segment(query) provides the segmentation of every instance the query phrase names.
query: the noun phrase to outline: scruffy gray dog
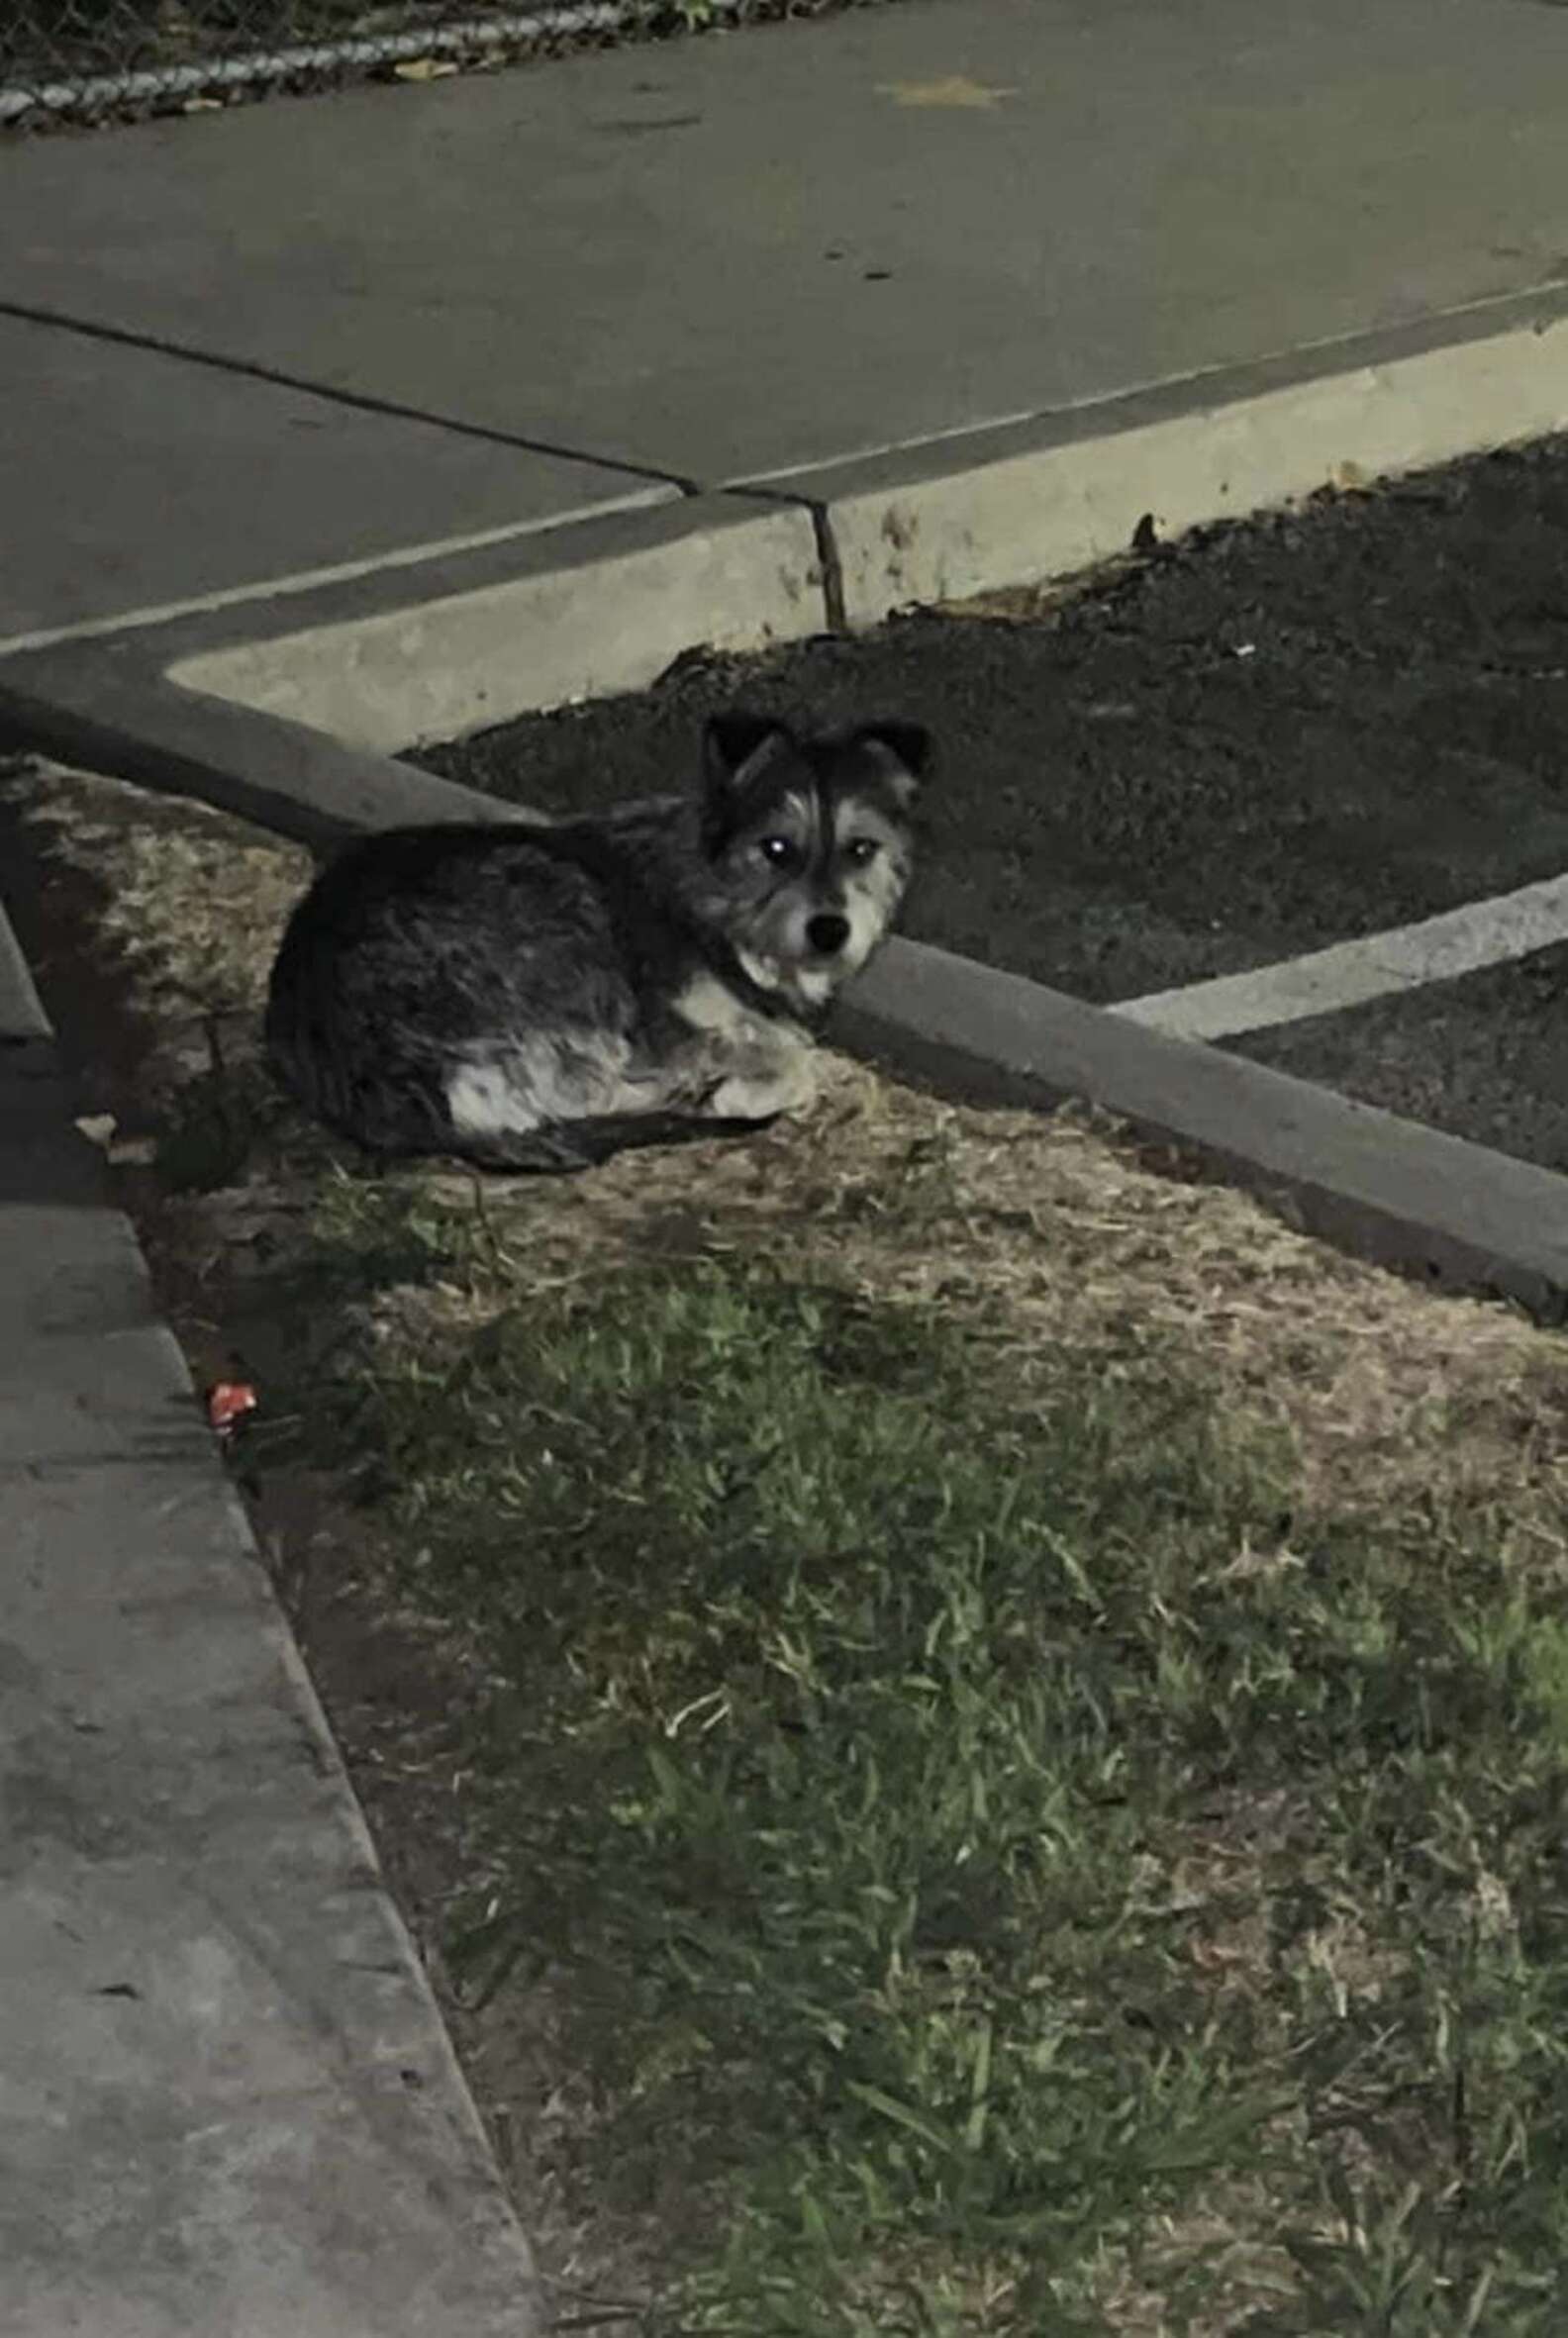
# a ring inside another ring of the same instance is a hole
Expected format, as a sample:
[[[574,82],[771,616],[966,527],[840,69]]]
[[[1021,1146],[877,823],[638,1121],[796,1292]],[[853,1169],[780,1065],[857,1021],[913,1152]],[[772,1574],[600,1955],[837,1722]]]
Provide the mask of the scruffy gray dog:
[[[707,724],[697,789],[543,828],[511,823],[387,830],[349,848],[318,877],[291,917],[272,973],[265,1030],[270,1058],[283,1083],[314,1116],[378,1156],[454,1155],[486,1169],[562,1171],[583,1168],[625,1146],[754,1127],[810,1099],[814,1033],[838,988],[862,966],[888,930],[912,873],[911,808],[930,758],[927,732],[901,721],[803,734],[772,718],[735,712]]]

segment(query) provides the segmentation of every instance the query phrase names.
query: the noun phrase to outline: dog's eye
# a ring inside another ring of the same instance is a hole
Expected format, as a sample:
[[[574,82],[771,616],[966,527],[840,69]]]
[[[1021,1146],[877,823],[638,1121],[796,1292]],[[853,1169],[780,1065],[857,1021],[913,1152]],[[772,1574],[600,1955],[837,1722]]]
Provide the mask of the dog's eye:
[[[873,838],[861,836],[850,839],[845,847],[845,856],[853,866],[864,866],[874,859],[880,848],[878,842]]]
[[[796,847],[789,838],[771,834],[759,840],[758,849],[764,858],[776,866],[789,866],[796,858]]]

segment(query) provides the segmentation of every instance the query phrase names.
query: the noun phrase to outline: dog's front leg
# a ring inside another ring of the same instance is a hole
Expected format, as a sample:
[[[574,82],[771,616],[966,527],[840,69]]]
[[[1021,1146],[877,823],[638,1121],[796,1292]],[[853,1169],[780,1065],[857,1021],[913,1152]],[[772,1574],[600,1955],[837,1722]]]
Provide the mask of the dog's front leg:
[[[776,1039],[747,1042],[731,1057],[720,1080],[704,1100],[704,1113],[714,1118],[737,1120],[762,1120],[805,1109],[817,1092],[817,1072],[811,1043],[798,1035],[780,1033]]]

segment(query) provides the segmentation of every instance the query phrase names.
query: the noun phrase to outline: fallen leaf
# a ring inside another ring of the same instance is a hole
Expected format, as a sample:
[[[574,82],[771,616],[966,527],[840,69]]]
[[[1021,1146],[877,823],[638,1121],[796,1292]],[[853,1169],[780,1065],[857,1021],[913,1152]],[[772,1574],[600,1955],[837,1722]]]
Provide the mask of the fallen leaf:
[[[113,1139],[117,1123],[115,1116],[111,1114],[80,1116],[73,1124],[88,1141],[107,1151]]]
[[[927,82],[902,82],[878,85],[878,94],[888,95],[900,107],[992,110],[1003,100],[1018,93],[1014,88],[980,84],[960,74]]]
[[[459,67],[454,61],[427,56],[396,63],[393,67],[394,77],[411,82],[421,83],[457,74]]]

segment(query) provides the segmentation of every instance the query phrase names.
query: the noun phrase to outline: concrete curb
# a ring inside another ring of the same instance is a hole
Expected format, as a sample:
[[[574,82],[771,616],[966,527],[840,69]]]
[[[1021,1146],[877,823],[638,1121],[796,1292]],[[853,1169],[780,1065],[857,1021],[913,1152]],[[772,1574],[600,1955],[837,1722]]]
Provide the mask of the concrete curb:
[[[1126,550],[1145,514],[1163,537],[1334,485],[1352,484],[1568,427],[1568,285],[1557,284],[1432,319],[1142,390],[1104,402],[779,478],[769,484],[804,497],[827,516],[844,621],[852,628],[872,626],[897,609],[1063,576]]]
[[[324,852],[367,828],[507,817],[494,800],[397,761],[348,748],[307,726],[178,688],[122,642],[93,650],[59,648],[0,662],[0,738],[170,794],[191,796]]]
[[[1568,1178],[1453,1137],[1197,1042],[1146,1029],[1101,1009],[927,945],[894,939],[856,984],[834,1017],[834,1037],[887,1067],[974,1101],[1039,1107],[1085,1098],[1135,1130],[1197,1156],[1277,1206],[1298,1225],[1388,1266],[1513,1298],[1545,1319],[1568,1314]]]
[[[590,519],[484,549],[273,605],[269,621],[293,627],[258,636],[254,614],[227,610],[222,643],[202,647],[196,628],[171,630],[157,640],[169,680],[186,689],[307,724],[353,745],[383,750],[446,738],[543,707],[644,687],[681,653],[697,645],[751,651],[824,631],[828,616],[815,521],[801,504],[718,494]]]
[[[321,849],[363,828],[427,820],[531,817],[380,753],[582,696],[640,686],[687,646],[753,647],[822,631],[830,619],[868,626],[894,607],[1063,573],[1126,547],[1145,512],[1170,531],[1308,491],[1568,426],[1568,284],[1552,286],[1083,409],[647,510],[606,516],[509,543],[0,659],[0,733],[165,791],[190,793]],[[897,942],[841,1009],[845,1035],[903,1067],[1037,1103],[1079,1095],[1287,1202],[1303,1223],[1374,1256],[1508,1293],[1541,1314],[1561,1313],[1568,1286],[1567,1180],[945,953]]]
[[[1082,1098],[1151,1137],[1198,1156],[1279,1207],[1304,1228],[1385,1264],[1512,1298],[1548,1320],[1568,1315],[1568,1179],[1430,1129],[1208,1046],[1139,1026],[1115,1013],[930,946],[895,938],[836,1009],[833,1037],[891,1068],[975,1100],[1047,1107]],[[158,676],[98,650],[55,651],[0,663],[0,734],[166,792],[193,795],[321,851],[369,827],[430,821],[537,817],[400,762],[344,749],[294,723],[181,692]]]
[[[30,648],[0,648],[0,678],[20,692],[90,650],[184,691],[296,722],[353,747],[391,752],[576,700],[643,687],[688,648],[754,650],[835,629],[870,627],[895,609],[1063,576],[1125,551],[1145,515],[1167,536],[1206,522],[1568,427],[1568,284],[1554,284],[1433,318],[1055,413],[651,506],[606,513],[455,552],[408,555],[351,574],[210,601]]]
[[[0,2062],[8,2077],[0,2212],[0,2324],[37,2338],[114,2331],[121,2338],[182,2338],[223,2329],[270,2338],[526,2338],[543,2322],[531,2258],[419,1957],[386,1889],[364,1820],[235,1492],[224,1476],[173,1334],[159,1321],[134,1231],[105,1196],[100,1159],[72,1127],[70,1094],[49,1036],[0,1047],[0,1310],[13,1335],[0,1364],[0,1543],[8,1562],[0,1739],[0,1796],[7,1809],[7,1919],[0,1942]],[[22,957],[1,916],[8,964]]]
[[[699,647],[756,650],[823,632],[831,623],[817,519],[800,498],[719,492],[606,512],[462,547],[419,548],[343,572],[194,598],[189,604],[55,633],[44,641],[0,643],[0,676],[47,670],[40,662],[95,652],[186,690],[311,726],[349,745],[385,750],[454,735],[569,700],[642,688],[683,652]]]

